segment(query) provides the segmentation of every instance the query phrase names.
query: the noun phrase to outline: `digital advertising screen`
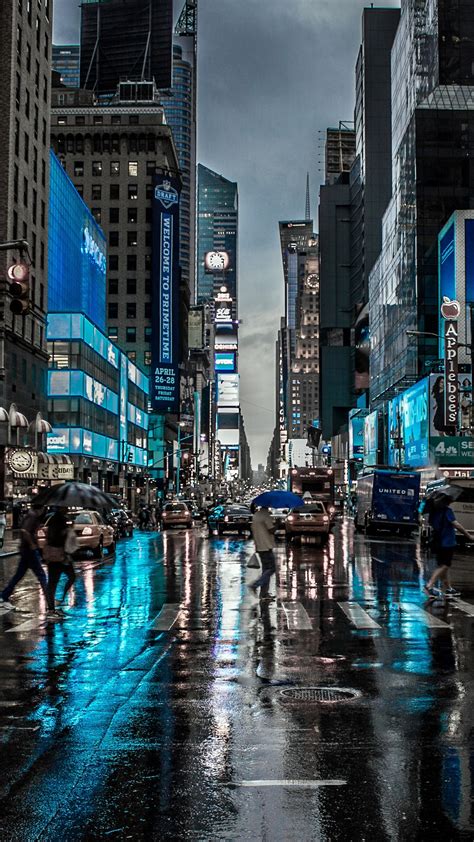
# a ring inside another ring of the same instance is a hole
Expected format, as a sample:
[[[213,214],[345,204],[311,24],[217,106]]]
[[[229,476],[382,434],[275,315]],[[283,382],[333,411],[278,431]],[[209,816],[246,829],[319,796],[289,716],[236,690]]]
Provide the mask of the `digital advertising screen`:
[[[215,372],[226,372],[235,373],[236,367],[236,357],[235,353],[231,352],[219,352],[215,354]]]
[[[105,236],[55,155],[51,151],[50,188],[48,234],[48,311],[53,312],[82,313],[103,331],[106,327],[106,284],[107,252]]]
[[[376,409],[375,411],[366,416],[364,420],[364,464],[367,466],[374,466],[378,464],[378,412]]]
[[[151,393],[150,397],[152,408],[163,411],[175,413],[179,411],[179,320],[180,310],[179,291],[180,277],[179,254],[179,215],[181,183],[178,179],[170,176],[156,175],[154,179],[152,214],[153,227],[152,284],[152,339],[151,348],[152,358]]]
[[[223,406],[234,407],[239,405],[239,374],[231,374],[219,373],[217,376],[217,402],[219,407]]]

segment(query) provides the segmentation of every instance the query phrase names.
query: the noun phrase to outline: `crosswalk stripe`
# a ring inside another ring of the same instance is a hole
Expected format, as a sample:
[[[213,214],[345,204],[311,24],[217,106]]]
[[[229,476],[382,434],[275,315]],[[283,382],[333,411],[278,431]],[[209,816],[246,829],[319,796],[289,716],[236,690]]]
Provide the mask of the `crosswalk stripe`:
[[[399,603],[400,609],[405,613],[418,620],[431,628],[443,628],[448,629],[450,628],[449,624],[425,610],[421,607],[412,603],[405,603]]]
[[[164,604],[161,610],[153,622],[151,627],[155,630],[164,631],[169,631],[177,620],[180,612],[180,604]]]
[[[337,602],[338,605],[354,626],[358,629],[381,629],[380,625],[357,603],[353,602]]]
[[[309,615],[302,605],[298,602],[283,601],[282,606],[286,616],[287,624],[289,630],[308,630],[312,629],[312,624]]]
[[[450,603],[453,607],[470,616],[474,616],[474,605],[473,605],[462,600],[456,599]]]
[[[7,629],[5,633],[16,633],[35,629],[39,628],[43,626],[45,621],[44,618],[35,618],[16,625],[9,629]]]
[[[278,779],[258,779],[254,780],[244,780],[232,782],[229,786],[245,788],[278,787],[308,788],[313,789],[329,786],[343,786],[347,784],[347,781],[343,779],[329,779],[309,780],[287,779],[278,780]]]

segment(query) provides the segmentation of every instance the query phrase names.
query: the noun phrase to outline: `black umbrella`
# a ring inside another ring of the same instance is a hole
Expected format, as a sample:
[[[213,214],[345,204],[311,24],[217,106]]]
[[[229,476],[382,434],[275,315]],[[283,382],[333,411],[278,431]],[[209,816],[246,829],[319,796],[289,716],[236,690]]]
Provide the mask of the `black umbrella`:
[[[117,506],[116,500],[110,495],[91,485],[74,481],[70,481],[60,485],[56,485],[44,490],[37,495],[34,500],[35,505],[44,506],[73,507],[77,508],[98,509],[109,509]]]

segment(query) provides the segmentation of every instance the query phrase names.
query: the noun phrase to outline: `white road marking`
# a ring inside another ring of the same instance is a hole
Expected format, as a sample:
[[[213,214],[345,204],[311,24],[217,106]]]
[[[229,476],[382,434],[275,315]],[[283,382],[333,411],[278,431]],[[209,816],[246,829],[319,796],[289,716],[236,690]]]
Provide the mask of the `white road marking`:
[[[179,604],[164,604],[161,610],[153,622],[151,627],[155,630],[164,631],[169,631],[177,620],[181,608]]]
[[[423,623],[431,628],[443,628],[448,629],[450,628],[449,624],[425,610],[421,607],[413,603],[405,603],[399,603],[400,609],[407,614]]]
[[[458,599],[454,599],[449,601],[452,606],[466,614],[470,616],[474,616],[474,605]]]
[[[302,605],[298,602],[282,601],[282,607],[285,613],[288,627],[289,630],[312,630],[312,624],[309,615]]]
[[[233,782],[229,785],[237,787],[284,787],[307,788],[314,789],[327,786],[343,786],[347,784],[347,780],[336,779],[306,780],[289,779],[285,780],[245,780]]]
[[[15,633],[37,629],[43,627],[46,621],[45,618],[36,618],[16,625],[11,628],[6,630],[5,633]]]
[[[352,602],[337,602],[338,605],[354,626],[358,629],[380,629],[381,627],[358,603]]]

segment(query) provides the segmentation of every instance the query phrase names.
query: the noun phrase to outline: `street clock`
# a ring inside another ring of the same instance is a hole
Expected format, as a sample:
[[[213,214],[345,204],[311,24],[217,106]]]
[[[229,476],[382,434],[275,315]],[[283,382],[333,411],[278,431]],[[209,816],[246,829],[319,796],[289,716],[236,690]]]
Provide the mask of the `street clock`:
[[[25,474],[31,471],[34,460],[33,453],[30,451],[19,449],[12,449],[8,455],[8,463],[10,468],[14,473],[21,474]]]
[[[227,252],[223,251],[210,251],[205,254],[204,262],[206,270],[212,272],[223,272],[229,267],[229,256]]]

